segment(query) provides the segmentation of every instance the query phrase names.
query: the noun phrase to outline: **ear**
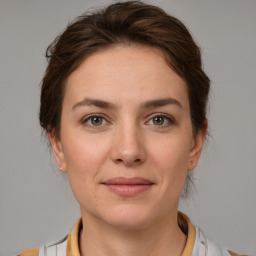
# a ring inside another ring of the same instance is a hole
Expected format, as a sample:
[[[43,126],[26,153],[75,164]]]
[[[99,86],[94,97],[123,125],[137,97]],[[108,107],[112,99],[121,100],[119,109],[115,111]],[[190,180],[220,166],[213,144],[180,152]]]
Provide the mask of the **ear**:
[[[61,171],[61,172],[66,173],[67,171],[66,164],[61,142],[53,133],[54,132],[48,132],[48,137],[51,144],[52,149],[54,154],[55,159]]]
[[[199,160],[203,147],[207,131],[208,124],[206,122],[203,129],[199,130],[196,135],[195,135],[193,140],[192,143],[190,151],[188,167],[188,171],[189,171],[193,170],[196,166]]]

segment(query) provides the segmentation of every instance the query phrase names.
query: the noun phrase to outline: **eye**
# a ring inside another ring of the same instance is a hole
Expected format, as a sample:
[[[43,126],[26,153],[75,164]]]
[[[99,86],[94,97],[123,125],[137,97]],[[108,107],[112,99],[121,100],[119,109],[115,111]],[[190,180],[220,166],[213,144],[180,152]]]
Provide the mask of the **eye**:
[[[103,116],[99,115],[92,115],[83,120],[83,124],[90,126],[100,126],[106,124],[107,122]]]
[[[161,114],[153,116],[149,121],[148,124],[156,126],[167,126],[171,124],[174,124],[174,120],[171,117]]]

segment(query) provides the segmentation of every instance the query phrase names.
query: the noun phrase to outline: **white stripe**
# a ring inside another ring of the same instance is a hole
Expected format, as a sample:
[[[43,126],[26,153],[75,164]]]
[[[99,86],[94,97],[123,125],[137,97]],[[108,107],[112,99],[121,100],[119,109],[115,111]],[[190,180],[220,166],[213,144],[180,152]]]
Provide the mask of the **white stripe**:
[[[45,246],[43,246],[39,248],[39,256],[45,256],[46,255],[45,252]]]
[[[39,256],[66,256],[67,246],[67,239],[63,240],[58,243],[51,245],[47,246],[43,246],[39,248]]]
[[[67,238],[65,241],[60,244],[57,245],[57,256],[66,256],[67,246]]]

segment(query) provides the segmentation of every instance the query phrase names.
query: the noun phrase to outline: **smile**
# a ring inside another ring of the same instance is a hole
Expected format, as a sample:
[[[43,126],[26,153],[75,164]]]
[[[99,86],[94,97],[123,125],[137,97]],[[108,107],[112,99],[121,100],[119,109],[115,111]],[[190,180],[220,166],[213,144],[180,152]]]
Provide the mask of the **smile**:
[[[128,178],[122,177],[116,177],[101,183],[102,184],[107,187],[110,191],[120,196],[126,197],[130,197],[135,196],[151,188],[154,184],[153,182],[143,178],[139,177]]]

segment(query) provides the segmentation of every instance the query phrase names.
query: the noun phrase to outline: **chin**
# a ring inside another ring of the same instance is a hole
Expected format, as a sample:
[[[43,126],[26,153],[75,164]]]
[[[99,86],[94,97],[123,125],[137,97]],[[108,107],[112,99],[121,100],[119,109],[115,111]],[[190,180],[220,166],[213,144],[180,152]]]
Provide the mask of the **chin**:
[[[120,229],[129,230],[136,230],[145,228],[153,223],[155,218],[154,219],[154,214],[151,210],[143,208],[139,206],[134,206],[128,205],[130,206],[116,207],[111,209],[111,212],[106,213],[105,217],[101,216],[105,219],[105,223],[107,223],[112,226]]]

